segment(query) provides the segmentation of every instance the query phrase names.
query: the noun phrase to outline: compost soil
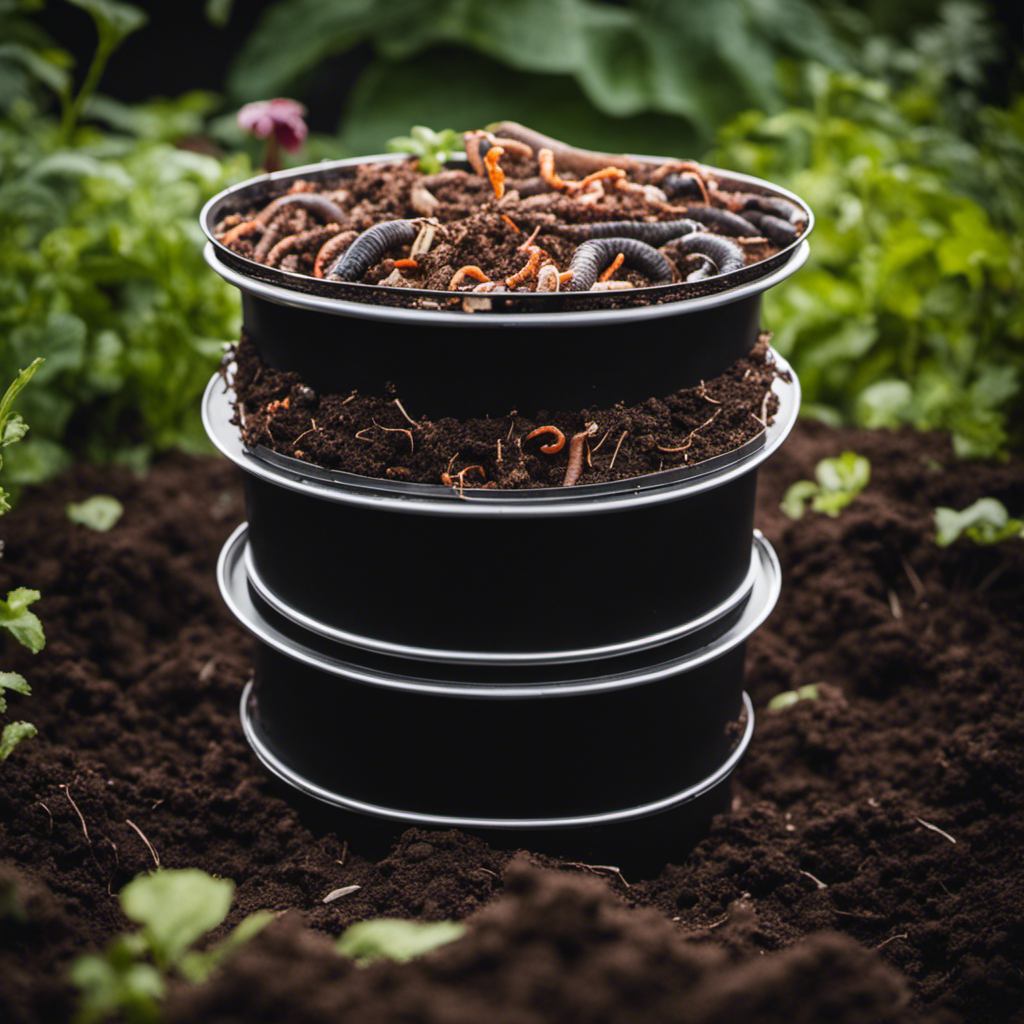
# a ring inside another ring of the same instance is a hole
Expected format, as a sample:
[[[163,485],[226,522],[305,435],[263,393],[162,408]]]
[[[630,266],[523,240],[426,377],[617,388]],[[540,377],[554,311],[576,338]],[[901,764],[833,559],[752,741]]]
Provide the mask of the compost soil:
[[[284,913],[199,989],[175,984],[164,1013],[172,1021],[543,1022],[1011,1022],[1024,1020],[1024,881],[1019,864],[1024,831],[1023,541],[981,549],[964,540],[942,550],[933,543],[932,508],[994,495],[1015,512],[1024,509],[1024,458],[1002,463],[960,462],[941,437],[835,430],[805,421],[761,473],[758,524],[778,550],[784,573],[779,607],[749,643],[747,685],[758,715],[753,741],[735,776],[734,805],[693,853],[649,879],[497,848],[459,832],[407,831],[383,858],[373,852],[356,820],[339,827],[290,804],[248,751],[236,715],[240,692],[251,671],[252,644],[218,601],[213,574],[219,547],[243,516],[239,479],[222,459],[167,455],[141,480],[120,469],[82,467],[24,498],[1,522],[0,592],[22,585],[38,589],[48,645],[35,657],[8,642],[2,668],[23,672],[35,692],[10,698],[9,716],[34,721],[40,735],[21,744],[0,770],[0,1019],[12,1024],[71,1020],[75,1005],[68,964],[129,928],[115,895],[130,878],[155,866],[200,868],[238,883],[228,927],[256,908]],[[467,920],[464,937],[413,962],[354,968],[329,943],[351,922],[382,916]],[[811,513],[793,523],[777,510],[786,486],[812,476],[817,460],[850,449],[872,460],[871,484],[837,519]],[[65,505],[98,493],[115,494],[126,509],[107,534],[67,521]],[[820,699],[768,714],[771,696],[808,683],[822,683]],[[362,887],[326,904],[325,895],[349,884]]]
[[[424,176],[415,161],[363,164],[309,180],[299,178],[274,197],[261,190],[261,203],[236,209],[218,221],[213,233],[234,253],[266,266],[306,276],[332,277],[334,265],[361,233],[386,221],[431,218],[437,228],[423,247],[410,242],[378,247],[354,275],[341,278],[359,283],[444,292],[491,290],[536,291],[540,266],[551,263],[564,275],[582,238],[568,237],[574,227],[599,222],[676,220],[703,215],[708,209],[728,212],[744,203],[746,193],[714,192],[714,199],[701,193],[695,177],[685,179],[692,188],[671,198],[649,182],[658,165],[637,162],[628,174],[594,181],[591,191],[578,190],[579,180],[568,174],[563,193],[540,179],[537,158],[505,153],[500,160],[509,170],[503,186],[496,189],[486,175],[456,168]],[[776,254],[803,230],[771,219],[768,229],[785,233],[780,242],[764,236],[762,222],[725,230],[747,268]],[[666,282],[632,259],[615,267],[597,288],[628,289]],[[669,245],[661,247],[675,281],[708,275],[709,261]],[[453,301],[469,312],[488,306],[486,297]],[[297,204],[294,195],[315,196],[324,209]]]
[[[769,334],[763,333],[749,355],[736,361],[726,372],[697,386],[635,405],[579,410],[543,410],[529,417],[512,410],[503,418],[423,420],[396,395],[318,394],[295,373],[273,369],[261,360],[252,343],[244,336],[234,350],[234,370],[227,376],[235,392],[235,418],[247,447],[261,447],[326,468],[413,483],[447,484],[461,490],[478,487],[508,489],[560,486],[565,482],[573,436],[591,429],[579,483],[601,483],[695,464],[734,450],[759,435],[773,418],[780,402],[771,387],[780,372],[769,356]]]

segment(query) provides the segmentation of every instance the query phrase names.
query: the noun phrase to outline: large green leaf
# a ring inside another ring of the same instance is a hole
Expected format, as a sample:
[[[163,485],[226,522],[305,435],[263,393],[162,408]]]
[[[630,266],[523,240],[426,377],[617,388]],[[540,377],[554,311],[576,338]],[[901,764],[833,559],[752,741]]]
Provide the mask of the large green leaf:
[[[120,897],[122,908],[129,918],[142,925],[158,966],[165,968],[176,962],[188,947],[223,921],[229,910],[234,888],[232,881],[213,878],[198,869],[160,870],[151,875],[138,877],[123,888]]]

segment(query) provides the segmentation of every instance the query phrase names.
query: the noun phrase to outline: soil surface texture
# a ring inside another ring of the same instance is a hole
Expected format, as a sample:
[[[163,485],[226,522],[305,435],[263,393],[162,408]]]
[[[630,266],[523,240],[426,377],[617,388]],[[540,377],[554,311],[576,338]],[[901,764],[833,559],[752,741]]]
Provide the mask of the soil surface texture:
[[[647,879],[494,847],[460,832],[407,831],[383,858],[372,853],[357,820],[341,827],[288,802],[286,791],[267,777],[244,742],[237,715],[240,692],[251,671],[253,644],[220,604],[213,575],[219,548],[243,515],[240,481],[225,460],[174,455],[160,460],[144,480],[118,469],[83,467],[34,492],[1,521],[0,594],[16,586],[36,587],[48,645],[35,656],[8,642],[2,668],[24,673],[35,692],[10,698],[9,717],[32,720],[40,731],[0,766],[0,1019],[9,1024],[71,1021],[77,1003],[66,973],[72,960],[130,929],[115,896],[128,879],[155,866],[200,868],[238,883],[226,929],[257,908],[282,914],[199,988],[176,981],[163,1011],[170,1022],[496,1022],[903,1023],[1024,1022],[1024,875],[1024,678],[1024,541],[980,549],[964,539],[943,550],[934,544],[932,510],[994,496],[1017,514],[1024,508],[1024,460],[961,463],[943,437],[831,429],[804,421],[761,471],[758,523],[779,552],[784,574],[779,607],[749,642],[747,684],[758,718],[753,740],[735,775],[733,807],[691,855]],[[465,936],[410,963],[355,968],[329,942],[352,922],[382,916],[466,920]],[[811,513],[793,523],[777,510],[785,488],[846,449],[870,458],[871,483],[838,518]],[[116,495],[126,512],[107,534],[67,521],[65,505],[99,493]],[[821,683],[821,696],[773,714],[765,709],[772,696],[808,683]],[[326,904],[325,895],[350,884],[362,887]]]
[[[270,268],[340,282],[462,293],[617,290],[702,280],[753,266],[796,242],[806,228],[806,214],[789,201],[726,189],[705,168],[680,160],[663,165],[633,160],[626,169],[589,163],[595,173],[567,170],[568,152],[556,156],[553,168],[541,165],[537,155],[506,148],[493,171],[482,164],[421,174],[416,160],[360,164],[292,180],[287,190],[269,191],[261,181],[239,198],[213,228],[215,237],[235,254]],[[486,297],[453,300],[467,311],[489,307]],[[630,241],[617,245],[590,241],[601,234]],[[658,225],[687,221],[672,237]]]
[[[761,434],[780,404],[771,389],[780,372],[769,355],[768,334],[763,334],[750,355],[737,361],[726,372],[698,386],[635,405],[571,411],[541,411],[532,419],[515,412],[503,418],[416,420],[416,409],[406,409],[399,397],[361,394],[319,395],[302,382],[298,374],[268,367],[245,337],[235,348],[236,370],[229,376],[235,391],[236,422],[241,424],[244,442],[329,469],[413,483],[441,484],[458,488],[522,488],[563,486],[574,446],[584,453],[576,483],[600,483],[693,465],[735,449]]]

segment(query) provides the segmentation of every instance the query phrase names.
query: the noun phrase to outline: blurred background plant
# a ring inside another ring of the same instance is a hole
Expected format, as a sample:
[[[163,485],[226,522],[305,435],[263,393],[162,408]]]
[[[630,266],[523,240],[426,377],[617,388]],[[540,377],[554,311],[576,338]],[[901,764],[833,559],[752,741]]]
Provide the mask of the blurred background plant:
[[[831,422],[948,429],[964,454],[994,454],[1021,440],[1024,315],[1020,300],[1024,253],[1024,110],[1017,12],[981,1],[852,4],[846,0],[723,0],[710,7],[691,0],[509,0],[489,5],[460,0],[250,0],[209,0],[202,15],[176,5],[156,5],[147,24],[138,9],[111,0],[0,0],[0,223],[9,242],[0,252],[0,371],[10,377],[37,355],[48,359],[24,405],[36,437],[8,467],[12,481],[39,480],[76,457],[126,460],[140,467],[153,452],[172,445],[199,448],[198,395],[238,324],[237,299],[203,263],[196,216],[203,199],[257,167],[263,145],[239,128],[234,115],[242,104],[288,95],[307,107],[311,134],[290,164],[380,151],[415,124],[459,130],[514,118],[580,146],[691,157],[769,178],[807,197],[818,217],[808,267],[768,297],[765,316],[777,345],[802,374],[809,411]]]

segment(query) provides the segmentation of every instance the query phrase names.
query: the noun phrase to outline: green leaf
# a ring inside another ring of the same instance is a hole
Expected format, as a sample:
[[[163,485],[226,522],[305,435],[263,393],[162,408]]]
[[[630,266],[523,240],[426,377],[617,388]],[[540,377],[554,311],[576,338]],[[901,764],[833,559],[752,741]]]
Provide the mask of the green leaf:
[[[780,510],[790,518],[796,520],[803,516],[806,504],[819,492],[819,485],[808,479],[796,482],[788,487],[780,504]]]
[[[999,500],[985,496],[960,512],[941,506],[933,510],[936,529],[936,543],[942,547],[948,547],[963,535],[979,545],[991,545],[1013,538],[1024,537],[1024,521],[1011,517],[1005,506]]]
[[[143,926],[143,933],[151,946],[156,964],[163,968],[173,965],[190,945],[222,922],[228,913],[234,889],[233,882],[223,879],[215,879],[198,869],[159,870],[151,875],[138,877],[124,887],[120,896],[122,908],[129,918]]]
[[[183,955],[178,965],[179,972],[193,984],[199,984],[207,980],[218,965],[235,950],[248,942],[278,916],[271,911],[259,911],[248,916],[239,923],[226,938],[211,949],[203,952],[190,951]]]
[[[7,390],[0,402],[0,436],[6,437],[6,425],[12,414],[12,406],[17,396],[28,383],[44,361],[42,358],[37,358],[25,369],[20,371],[17,377]]]
[[[31,738],[37,735],[37,729],[32,724],[22,721],[15,721],[6,725],[0,735],[0,762],[5,761],[19,743],[23,740]]]
[[[338,939],[336,945],[339,952],[364,962],[369,962],[380,957],[385,957],[399,961],[406,961],[437,948],[462,936],[467,928],[464,924],[455,922],[420,923],[397,919],[376,919],[351,925]]]
[[[0,714],[4,713],[7,707],[6,700],[2,693],[5,688],[23,695],[31,695],[31,689],[26,679],[18,673],[10,672],[0,672]]]
[[[115,0],[68,0],[73,4],[87,11],[93,18],[96,23],[101,35],[109,35],[115,45],[140,28],[148,22],[148,15],[138,7]]]
[[[131,944],[122,939],[111,944],[105,956],[90,955],[81,957],[74,961],[69,972],[70,979],[81,991],[79,1009],[75,1019],[76,1024],[95,1024],[119,1013],[132,1024],[151,1024],[159,1019],[158,1003],[165,996],[166,984],[160,972],[151,964],[137,962]]]
[[[854,495],[862,491],[869,481],[871,469],[869,459],[847,450],[838,457],[821,460],[818,464],[815,471],[818,483],[825,492],[845,492]]]
[[[105,532],[109,530],[116,524],[123,514],[124,510],[123,505],[114,497],[106,495],[95,495],[79,503],[69,503],[66,507],[66,513],[69,520],[86,526],[98,532]]]
[[[8,593],[7,601],[0,601],[0,628],[5,628],[24,646],[34,653],[38,653],[45,645],[45,638],[41,622],[35,614],[28,610],[28,605],[42,597],[38,591],[20,587]]]
[[[20,65],[37,80],[59,95],[63,93],[69,88],[70,78],[67,68],[58,63],[47,54],[38,51],[18,42],[5,42],[0,45],[0,62],[7,61]]]

